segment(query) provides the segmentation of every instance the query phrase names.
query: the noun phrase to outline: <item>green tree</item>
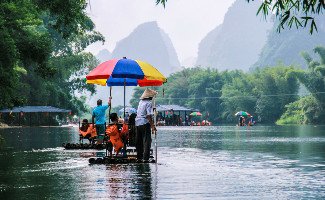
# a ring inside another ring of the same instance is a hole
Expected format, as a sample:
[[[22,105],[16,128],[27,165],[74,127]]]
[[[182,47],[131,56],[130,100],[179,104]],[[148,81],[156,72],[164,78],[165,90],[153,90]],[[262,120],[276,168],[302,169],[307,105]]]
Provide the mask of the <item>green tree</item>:
[[[159,93],[158,102],[164,104],[177,104],[200,110],[205,118],[209,112],[209,120],[216,122],[232,122],[236,121],[235,112],[242,110],[249,112],[261,122],[266,123],[274,123],[282,114],[285,110],[285,106],[289,103],[294,102],[297,98],[297,94],[299,85],[295,75],[296,69],[292,67],[279,66],[271,68],[259,69],[249,73],[245,73],[239,70],[219,72],[213,69],[193,68],[187,68],[173,74],[168,77],[168,81],[164,86],[157,89]],[[134,95],[131,101],[132,106],[136,107],[144,88],[136,88]],[[164,98],[162,95],[162,88],[166,88]]]
[[[223,110],[221,115],[223,120],[227,122],[234,122],[237,120],[234,116],[234,112],[235,113],[242,110],[248,112],[253,115],[255,115],[254,110],[255,112],[255,107],[257,99],[257,93],[254,89],[255,86],[253,76],[245,73],[241,71],[236,70],[228,72],[224,78],[227,77],[224,85],[222,88],[222,95],[221,97]]]
[[[130,101],[130,105],[135,108],[137,108],[138,107],[139,99],[143,93],[145,89],[146,88],[136,87],[134,90],[134,92]]]
[[[310,55],[306,53],[302,53],[302,55],[305,59],[308,65],[308,70],[306,71],[300,71],[296,74],[301,83],[305,86],[308,90],[323,106],[325,109],[325,55],[325,47],[319,46],[314,49],[315,53],[319,55],[320,59],[319,61],[316,61],[312,59]]]
[[[259,95],[256,104],[256,113],[258,116],[259,121],[267,123],[274,123],[282,114],[285,110],[285,106],[289,103],[293,102],[297,99],[297,95],[299,87],[298,82],[294,75],[295,69],[292,67],[277,66],[279,67],[266,68],[262,70],[257,70],[254,74],[255,79],[254,81],[256,85],[254,90],[258,91]]]
[[[193,108],[197,108],[203,112],[203,118],[208,117],[205,115],[209,114],[209,119],[213,121],[218,120],[220,111],[222,110],[221,105],[221,99],[219,98],[221,95],[221,91],[223,84],[222,76],[217,70],[213,69],[204,69],[202,70],[197,70],[197,73],[193,74],[190,79],[189,92],[189,96],[190,98],[188,102],[188,106]]]
[[[84,80],[80,78],[86,74],[89,70],[88,66],[95,66],[96,60],[91,54],[81,52],[90,44],[97,41],[104,41],[103,36],[94,30],[94,24],[86,14],[85,9],[87,4],[85,0],[73,0],[69,1],[59,0],[55,1],[47,0],[23,0],[19,1],[3,0],[0,4],[0,34],[3,39],[0,42],[3,51],[0,52],[0,70],[4,72],[0,76],[0,91],[3,95],[0,102],[0,108],[26,104],[35,105],[49,105],[58,106],[71,109],[75,112],[87,109],[84,105],[85,98],[75,97],[75,91],[85,91],[94,92],[94,86],[86,85]]]
[[[325,64],[325,47],[318,46],[313,51],[318,54],[321,60],[317,61],[313,60],[310,55],[306,53],[302,53],[302,55],[305,59],[308,65],[308,69],[304,70],[296,71],[295,75],[299,80],[307,89],[311,94],[312,98],[310,97],[300,101],[300,107],[303,111],[304,116],[304,123],[315,123],[313,124],[321,123],[325,123]],[[290,113],[290,110],[286,111]],[[285,116],[282,117],[285,118]]]
[[[189,77],[190,79],[191,74],[193,74],[197,68],[193,68],[189,69],[184,68],[183,70],[170,75],[169,80],[163,87],[164,89],[164,98],[162,98],[166,101],[159,100],[160,103],[169,104],[187,105],[187,99],[189,95],[188,93],[190,82]]]
[[[286,106],[286,110],[281,117],[276,123],[281,125],[286,124],[315,124],[324,123],[324,120],[322,119],[323,113],[323,109],[319,103],[312,95],[308,95],[308,96],[300,98],[300,99],[287,105]]]

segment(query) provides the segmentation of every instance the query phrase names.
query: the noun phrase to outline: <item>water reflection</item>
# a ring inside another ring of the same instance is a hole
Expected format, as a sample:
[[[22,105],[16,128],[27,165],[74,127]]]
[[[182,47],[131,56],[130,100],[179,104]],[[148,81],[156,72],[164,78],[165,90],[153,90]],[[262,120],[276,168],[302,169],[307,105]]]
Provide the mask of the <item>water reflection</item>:
[[[152,181],[150,164],[137,164],[139,165],[134,165],[135,175],[136,177],[134,181],[134,188],[137,192],[139,197],[146,199],[151,199],[153,196],[152,185]]]
[[[104,155],[105,151],[89,150],[64,150],[60,145],[65,142],[78,142],[77,130],[69,128],[30,128],[0,129],[0,134],[5,140],[4,148],[0,152],[0,199],[36,199],[40,197],[47,199],[115,199],[119,198],[126,199],[214,199],[218,198],[251,199],[325,199],[325,142],[324,127],[296,126],[281,127],[275,126],[257,127],[224,127],[159,127],[158,132],[158,158],[159,164],[103,165],[89,165],[87,160],[91,157],[100,157]]]
[[[96,199],[103,198],[116,199],[120,198],[125,199],[152,199],[153,195],[151,164],[140,164],[124,165],[120,164],[118,165],[110,165],[104,166],[92,165],[89,169],[92,173],[84,174],[84,180],[81,184],[82,188],[87,188],[87,191],[83,193],[80,193],[80,195],[84,194],[87,199]]]

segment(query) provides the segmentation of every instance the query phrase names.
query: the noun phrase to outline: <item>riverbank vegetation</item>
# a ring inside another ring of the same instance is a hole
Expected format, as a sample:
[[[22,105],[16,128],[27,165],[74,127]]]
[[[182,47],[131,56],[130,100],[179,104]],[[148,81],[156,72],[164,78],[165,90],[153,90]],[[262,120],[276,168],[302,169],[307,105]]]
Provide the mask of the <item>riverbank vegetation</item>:
[[[48,0],[27,0],[15,1],[5,0],[0,2],[0,45],[2,49],[0,52],[0,69],[2,73],[0,75],[1,84],[0,91],[1,95],[0,108],[2,108],[25,105],[49,105],[67,109],[71,109],[73,113],[86,110],[85,103],[85,98],[75,96],[75,92],[87,91],[94,93],[94,86],[85,84],[82,78],[89,70],[88,66],[96,66],[97,61],[92,54],[82,52],[88,45],[97,41],[104,41],[103,36],[94,30],[94,25],[90,18],[86,15],[85,9],[87,4],[87,0],[73,0],[69,1],[61,0],[54,1]]]
[[[277,66],[265,68],[257,68],[250,72],[244,72],[239,70],[218,72],[218,70],[209,68],[205,69],[200,67],[192,68],[185,68],[181,71],[175,73],[168,77],[168,81],[162,88],[154,88],[159,91],[159,95],[157,99],[157,104],[176,104],[198,109],[203,112],[203,117],[218,123],[234,123],[238,119],[233,115],[238,111],[243,110],[249,112],[260,123],[297,124],[318,124],[325,123],[324,109],[325,73],[325,47],[316,47],[315,51],[320,57],[320,61],[315,61],[307,54],[303,54],[308,64],[308,69],[304,70],[293,66]],[[136,107],[139,98],[143,92],[143,88],[136,88],[133,97],[130,102],[132,106]],[[299,92],[302,85],[308,90],[307,94]]]

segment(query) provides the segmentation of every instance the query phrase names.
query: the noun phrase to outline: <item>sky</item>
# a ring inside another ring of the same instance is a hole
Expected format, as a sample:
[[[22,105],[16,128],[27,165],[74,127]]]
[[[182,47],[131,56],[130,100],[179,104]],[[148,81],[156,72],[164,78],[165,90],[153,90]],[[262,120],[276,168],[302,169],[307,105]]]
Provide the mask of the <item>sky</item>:
[[[154,0],[89,0],[89,4],[87,10],[88,14],[96,25],[96,30],[100,32],[105,36],[106,40],[105,44],[97,43],[90,46],[87,50],[96,55],[101,49],[107,49],[112,52],[117,42],[126,37],[140,24],[151,21],[157,21],[159,27],[167,33],[171,39],[176,50],[180,62],[197,56],[199,42],[212,30],[223,22],[224,16],[228,9],[235,0],[169,0],[165,8],[161,5],[156,5]]]

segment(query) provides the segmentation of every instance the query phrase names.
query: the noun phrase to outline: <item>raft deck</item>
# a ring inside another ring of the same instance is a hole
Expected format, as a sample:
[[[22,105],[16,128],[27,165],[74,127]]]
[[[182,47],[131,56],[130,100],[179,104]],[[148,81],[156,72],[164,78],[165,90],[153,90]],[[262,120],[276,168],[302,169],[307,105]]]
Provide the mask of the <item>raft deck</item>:
[[[130,156],[126,157],[108,157],[94,158],[90,158],[89,161],[90,164],[123,164],[138,163],[136,157],[134,156]],[[150,159],[148,163],[155,163],[155,161],[154,159]]]
[[[72,144],[74,143],[70,144],[70,143],[65,144],[66,143],[62,144],[63,147],[68,150],[77,149],[94,149],[101,150],[106,149],[106,144],[86,144],[80,143]]]

